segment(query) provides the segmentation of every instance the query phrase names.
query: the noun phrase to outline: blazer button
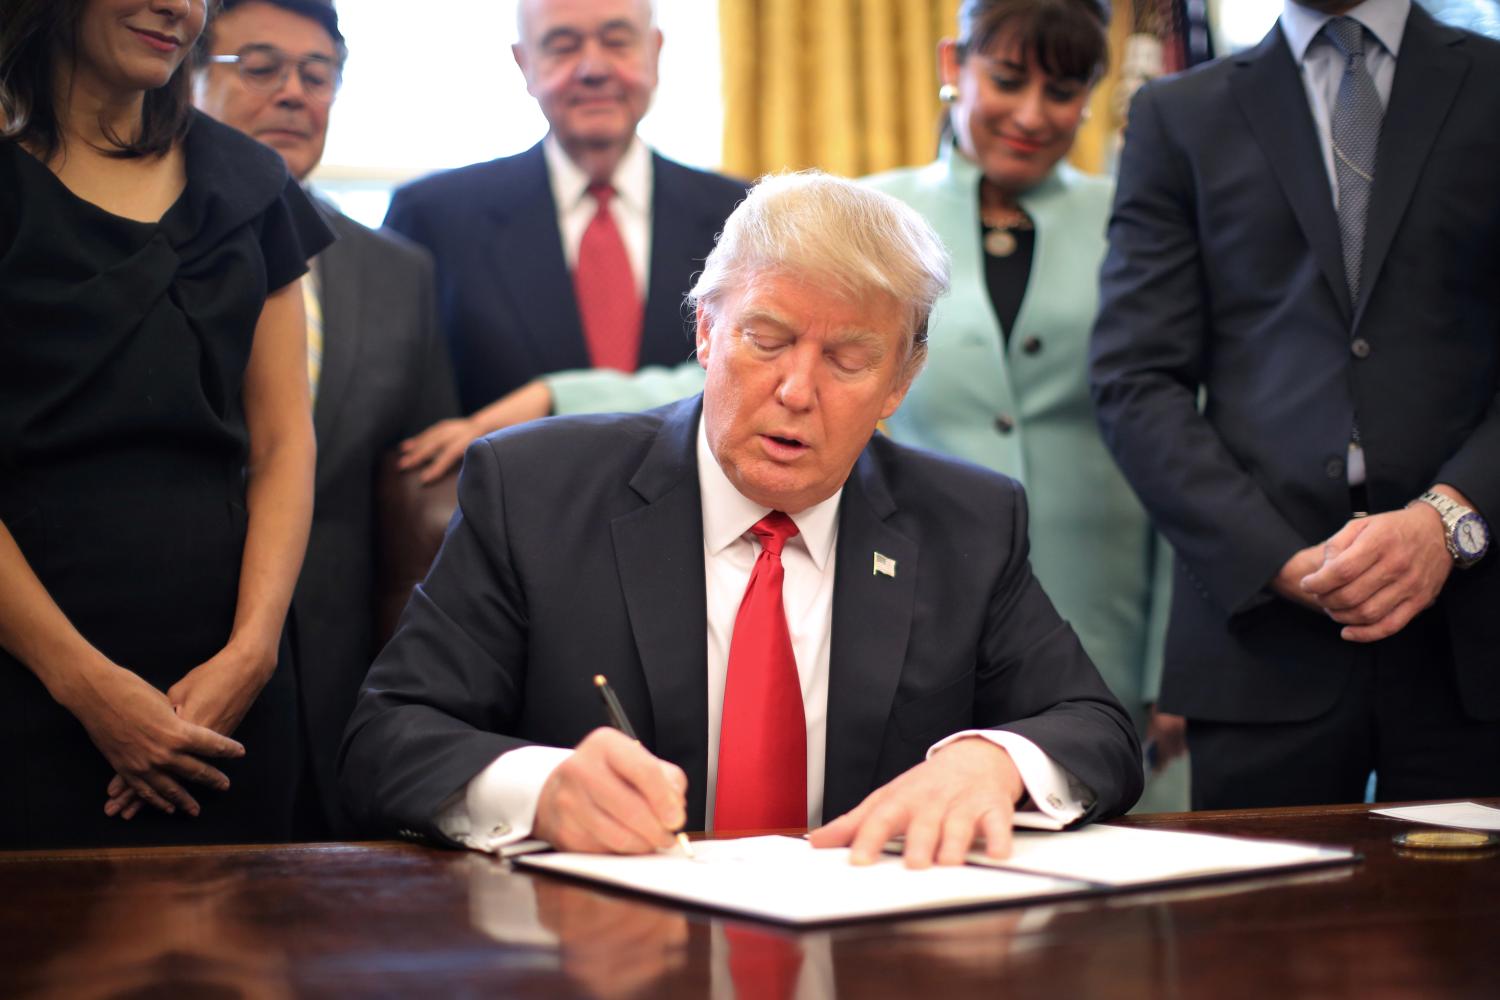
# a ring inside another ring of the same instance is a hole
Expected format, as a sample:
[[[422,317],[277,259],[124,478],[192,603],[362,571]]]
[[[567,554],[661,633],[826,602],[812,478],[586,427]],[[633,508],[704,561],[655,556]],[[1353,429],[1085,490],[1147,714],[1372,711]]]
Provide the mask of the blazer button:
[[[1345,464],[1343,459],[1336,457],[1328,459],[1325,465],[1325,475],[1330,479],[1341,479],[1345,474]]]
[[[1040,352],[1042,345],[1041,339],[1034,335],[1026,337],[1022,344],[1022,348],[1023,352],[1029,355],[1034,355]]]
[[[1008,435],[1014,429],[1015,423],[1013,418],[1006,414],[1002,414],[995,418],[994,425],[997,431],[1003,435]]]
[[[1353,339],[1350,345],[1350,349],[1353,356],[1359,359],[1365,359],[1371,354],[1371,347],[1368,341],[1362,337]]]

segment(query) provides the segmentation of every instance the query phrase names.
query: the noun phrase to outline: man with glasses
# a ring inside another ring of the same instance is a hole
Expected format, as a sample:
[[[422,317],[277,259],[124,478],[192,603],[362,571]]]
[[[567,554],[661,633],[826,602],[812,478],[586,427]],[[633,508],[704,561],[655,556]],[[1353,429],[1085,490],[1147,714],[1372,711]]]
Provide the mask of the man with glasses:
[[[524,153],[424,178],[397,191],[385,223],[432,250],[436,262],[442,325],[458,374],[461,405],[474,418],[442,424],[407,450],[410,463],[438,457],[428,476],[455,462],[470,439],[495,427],[476,411],[519,387],[550,391],[535,378],[572,369],[635,370],[644,366],[679,365],[692,354],[692,338],[681,307],[685,292],[745,187],[738,181],[680,165],[651,151],[636,134],[655,90],[662,37],[648,0],[520,0],[514,57],[549,124],[548,136]],[[594,396],[599,386],[587,379],[569,384],[572,395]],[[538,409],[578,409],[569,400],[548,398]]]
[[[307,554],[293,603],[294,637],[306,727],[305,836],[350,834],[335,788],[338,741],[367,668],[373,658],[374,552],[373,478],[380,456],[395,443],[457,410],[452,373],[436,330],[431,261],[424,252],[397,237],[373,232],[318,201],[339,240],[316,258],[304,283],[309,324],[308,373],[313,392],[318,455],[314,518]],[[322,157],[329,117],[347,51],[329,0],[226,0],[205,35],[197,76],[196,99],[199,108],[281,152],[292,175],[305,182]]]

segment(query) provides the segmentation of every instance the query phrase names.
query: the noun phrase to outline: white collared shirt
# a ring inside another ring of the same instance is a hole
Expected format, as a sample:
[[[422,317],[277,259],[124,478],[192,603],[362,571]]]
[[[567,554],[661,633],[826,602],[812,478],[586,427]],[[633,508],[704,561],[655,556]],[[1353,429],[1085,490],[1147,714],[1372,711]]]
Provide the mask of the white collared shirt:
[[[1338,203],[1338,185],[1332,147],[1331,118],[1344,70],[1344,58],[1333,45],[1319,38],[1319,31],[1332,16],[1303,6],[1292,0],[1284,0],[1281,29],[1299,69],[1317,130],[1335,207]],[[1388,106],[1400,46],[1410,9],[1410,0],[1366,0],[1343,15],[1359,21],[1380,44],[1366,43],[1365,61],[1383,106]]]
[[[807,741],[808,826],[821,826],[833,599],[840,492],[791,518],[800,530],[783,548],[783,600],[803,694]],[[696,443],[703,523],[706,597],[709,740],[706,791],[706,829],[712,829],[720,724],[733,625],[760,547],[749,528],[770,511],[740,494],[729,481],[711,452],[701,418]],[[531,745],[503,754],[482,771],[438,813],[436,824],[450,838],[477,850],[495,851],[530,835],[541,790],[552,771],[572,750]],[[982,736],[1007,750],[1020,773],[1033,806],[1015,815],[1017,825],[1060,830],[1087,811],[1091,793],[1031,741],[1010,731],[970,730],[947,737],[929,749],[928,755],[965,736]]]
[[[645,302],[649,278],[653,176],[650,151],[639,138],[634,137],[609,180],[616,192],[610,203],[610,211],[623,240],[639,296]],[[570,273],[576,269],[579,247],[585,231],[597,212],[597,201],[587,190],[591,179],[567,155],[550,131],[542,142],[566,262]]]

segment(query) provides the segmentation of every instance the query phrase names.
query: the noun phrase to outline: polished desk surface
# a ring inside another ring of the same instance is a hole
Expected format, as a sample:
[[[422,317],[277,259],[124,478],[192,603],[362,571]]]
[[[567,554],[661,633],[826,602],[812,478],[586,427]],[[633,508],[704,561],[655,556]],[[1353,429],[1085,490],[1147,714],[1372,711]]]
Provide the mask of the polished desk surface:
[[[1465,857],[1406,854],[1392,845],[1392,834],[1409,825],[1370,816],[1365,806],[1132,816],[1128,825],[1323,842],[1353,847],[1365,856],[1358,866],[1052,904],[859,923],[798,931],[695,911],[540,874],[532,876],[485,856],[390,843],[0,853],[0,994],[63,998],[381,996],[802,998],[827,996],[916,998],[1235,997],[1500,997],[1500,851]]]

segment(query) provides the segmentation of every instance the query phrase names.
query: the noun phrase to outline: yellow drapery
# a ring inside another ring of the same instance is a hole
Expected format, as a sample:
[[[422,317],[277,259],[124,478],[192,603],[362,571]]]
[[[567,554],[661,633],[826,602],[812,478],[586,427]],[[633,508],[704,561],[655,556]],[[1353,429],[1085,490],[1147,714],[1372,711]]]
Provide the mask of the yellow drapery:
[[[770,171],[811,167],[851,176],[928,161],[934,156],[939,115],[936,45],[939,38],[952,33],[958,0],[719,0],[725,96],[724,170],[750,178]]]
[[[719,0],[725,105],[723,169],[747,179],[777,170],[815,167],[850,177],[929,161],[935,156],[939,120],[937,40],[955,35],[958,0]],[[1081,129],[1071,160],[1082,169],[1097,172],[1109,166],[1118,120],[1110,105],[1121,49],[1131,21],[1129,0],[1114,0],[1109,74],[1091,99],[1091,117]]]

